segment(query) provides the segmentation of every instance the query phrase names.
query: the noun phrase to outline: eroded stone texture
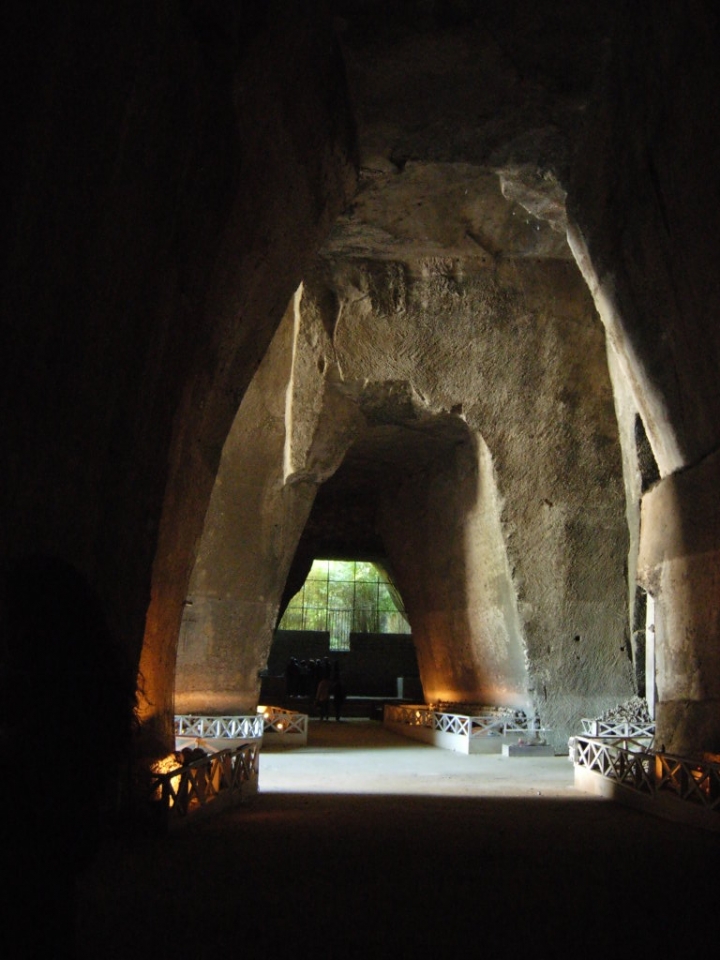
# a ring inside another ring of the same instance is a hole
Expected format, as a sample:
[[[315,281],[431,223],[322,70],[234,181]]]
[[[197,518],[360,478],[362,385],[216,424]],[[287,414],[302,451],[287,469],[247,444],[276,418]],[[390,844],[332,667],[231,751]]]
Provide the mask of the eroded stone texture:
[[[296,354],[282,466],[284,483],[323,483],[290,582],[319,542],[388,555],[404,534],[391,531],[387,502],[366,497],[373,464],[414,466],[414,498],[396,507],[396,517],[432,509],[455,484],[464,496],[447,508],[448,527],[493,528],[493,540],[471,536],[464,552],[438,530],[442,562],[486,570],[487,580],[412,602],[450,625],[460,660],[428,642],[427,665],[439,661],[458,689],[480,691],[503,658],[479,657],[467,617],[517,633],[528,662],[528,686],[544,719],[562,730],[579,711],[595,714],[627,692],[625,634],[638,549],[643,582],[657,594],[661,629],[659,726],[667,748],[717,748],[718,538],[712,505],[720,424],[717,252],[717,10],[706,0],[658,4],[650,17],[638,4],[516,0],[406,4],[334,2],[346,63],[315,4],[129,3],[113,9],[72,1],[11,7],[5,26],[4,217],[13,248],[3,262],[2,501],[3,561],[9,566],[24,552],[56,557],[76,568],[98,596],[109,627],[137,660],[145,625],[143,719],[156,725],[160,747],[170,739],[175,645],[188,579],[225,437],[295,287],[308,278],[306,343]],[[597,332],[562,236],[567,191],[572,248],[608,331],[624,462],[630,544],[627,585],[621,585],[627,538],[619,524],[617,436],[607,427],[610,393]],[[362,185],[314,266],[311,261],[354,186],[352,128],[343,67],[347,64],[359,137]],[[639,412],[663,480],[644,494],[642,537],[636,544],[637,500],[647,483],[637,446]],[[253,584],[261,631],[268,630],[280,578],[269,572]],[[232,682],[249,703],[258,646]],[[587,94],[606,49],[610,67],[591,109]],[[272,534],[260,524],[259,549],[271,555]],[[229,595],[228,635],[241,629]],[[608,44],[616,6],[626,15]],[[328,520],[356,503],[336,530]],[[466,457],[476,451],[477,480]],[[523,690],[513,665],[511,689]]]
[[[704,182],[716,194],[716,171],[720,154],[715,113],[710,107],[720,82],[720,71],[715,54],[717,15],[700,0],[681,10],[666,1],[651,19],[636,9],[628,9],[613,44],[613,57],[595,103],[575,168],[570,201],[573,221],[587,248],[591,263],[589,281],[607,305],[600,312],[626,364],[662,475],[695,461],[717,447],[720,437],[720,392],[717,381],[720,334],[708,317],[716,315],[720,296],[715,276],[715,246],[707,215],[708,194],[696,186]],[[690,88],[697,92],[691,99],[685,94]]]
[[[429,258],[405,261],[340,258],[337,231],[330,240],[325,268],[306,283],[301,322],[316,328],[298,346],[313,358],[302,362],[307,370],[323,368],[326,384],[355,402],[365,423],[358,435],[362,463],[349,457],[347,467],[365,480],[342,480],[355,499],[326,504],[338,529],[335,538],[347,553],[354,535],[342,512],[362,512],[382,543],[410,614],[426,695],[446,700],[512,703],[537,709],[560,746],[583,712],[605,709],[633,693],[628,646],[626,565],[628,544],[617,429],[603,335],[579,274],[571,262],[519,257],[491,261]],[[312,523],[326,500],[319,497],[305,539],[329,546]],[[387,432],[392,424],[393,453],[390,457]],[[312,417],[316,430],[323,420],[316,410]],[[464,427],[453,436],[453,419]]]
[[[720,454],[714,453],[696,466],[663,479],[642,498],[642,536],[639,560],[639,578],[648,591],[659,598],[662,608],[657,645],[657,741],[669,751],[687,756],[720,752],[720,733],[717,722],[720,705],[720,663],[713,640],[720,630],[720,613],[717,599],[720,594],[720,512],[717,495],[720,478]]]
[[[316,264],[305,274],[286,415],[285,480],[322,484],[293,564],[281,606],[300,585],[313,556],[376,556],[388,562],[410,613],[427,695],[437,699],[507,703],[539,711],[561,750],[581,715],[593,715],[634,693],[629,656],[628,546],[618,435],[602,331],[564,237],[564,187],[569,141],[577,126],[586,76],[573,89],[559,90],[542,70],[506,55],[509,25],[501,16],[493,26],[404,33],[382,49],[349,24],[343,36],[359,123],[362,179],[353,203],[339,218]],[[433,75],[415,89],[414,72],[426,74],[430,62]]]
[[[642,582],[656,599],[658,668],[657,740],[673,752],[716,752],[720,741],[720,713],[717,708],[720,625],[718,578],[720,537],[714,504],[717,489],[716,454],[720,444],[719,329],[714,320],[720,309],[716,264],[717,230],[708,209],[716,207],[720,155],[715,98],[720,81],[716,51],[718,31],[717,11],[705,2],[694,2],[681,10],[664,2],[650,19],[629,5],[613,43],[608,70],[591,111],[569,194],[572,244],[590,286],[624,376],[645,425],[662,481],[643,496],[639,570]]]
[[[488,4],[480,21],[462,4],[428,4],[415,23],[370,3],[347,10],[341,29],[360,133],[361,187],[311,272],[295,354],[284,458],[285,482],[324,483],[289,578],[297,586],[317,545],[345,556],[354,547],[391,558],[397,583],[405,582],[428,689],[439,696],[527,698],[555,731],[559,747],[581,713],[593,715],[634,692],[628,657],[633,610],[636,555],[643,555],[642,578],[659,595],[664,649],[659,658],[660,728],[669,744],[690,744],[694,732],[713,750],[714,667],[696,652],[701,628],[715,635],[714,566],[698,571],[692,541],[681,554],[638,542],[638,501],[647,483],[637,439],[646,430],[662,475],[698,462],[718,445],[717,336],[704,320],[718,298],[699,182],[716,183],[715,138],[702,97],[688,104],[686,88],[714,90],[718,84],[707,4],[693,3],[693,16],[668,8],[668,22],[632,12],[613,41],[614,56],[572,178],[573,146],[612,19],[612,3],[588,12],[570,4]],[[567,187],[571,202],[570,244],[608,330],[626,500],[623,520],[621,469],[604,348],[563,236]],[[665,496],[662,508],[644,507],[643,540],[665,528],[665,510],[687,512]],[[463,453],[454,446],[452,421],[464,423]],[[229,617],[226,633],[241,630],[242,617]],[[432,576],[433,561],[445,571],[441,588]]]
[[[303,274],[304,268],[347,198],[355,182],[353,129],[348,110],[342,60],[321,11],[313,14],[301,5],[290,5],[279,19],[268,6],[260,12],[247,12],[259,34],[255,40],[240,25],[232,35],[240,47],[230,61],[237,71],[225,92],[235,108],[227,138],[234,144],[232,190],[222,198],[223,228],[217,237],[218,251],[204,289],[199,322],[206,326],[191,356],[192,368],[176,412],[168,482],[153,569],[153,586],[141,662],[142,694],[141,711],[147,730],[156,722],[165,741],[170,737],[177,638],[193,560],[222,447],[242,397]]]
[[[295,548],[311,507],[316,487],[306,483],[284,484],[283,457],[285,442],[285,394],[290,379],[295,323],[294,299],[242,402],[224,447],[185,606],[178,653],[174,708],[180,713],[240,714],[253,713],[258,701],[259,671],[266,665],[280,598]]]
[[[603,337],[565,238],[565,186],[571,149],[604,32],[558,7],[539,21],[527,4],[517,20],[490,4],[482,24],[465,11],[443,23],[409,23],[386,10],[381,30],[362,30],[368,4],[340,25],[358,121],[362,179],[352,205],[339,217],[317,263],[305,273],[286,414],[284,482],[321,485],[280,600],[277,579],[247,571],[247,611],[204,593],[202,615],[194,598],[191,616],[214,626],[214,641],[237,657],[219,686],[245,702],[255,657],[270,622],[251,613],[253,591],[266,613],[297,590],[314,556],[367,556],[387,561],[411,616],[426,693],[432,699],[510,704],[539,712],[561,750],[581,715],[593,715],[635,692],[629,659],[636,535],[627,538],[617,430]],[[253,536],[260,556],[267,555],[266,532],[258,518],[277,510],[261,479],[278,468],[267,460],[257,466]],[[637,470],[628,445],[626,477],[631,486]],[[563,25],[562,39],[547,28],[556,13]],[[566,36],[576,27],[584,42],[569,48]],[[637,529],[637,507],[627,515]],[[569,83],[568,57],[577,72]],[[546,56],[536,57],[540,36]]]
[[[399,463],[383,494],[378,523],[408,613],[417,650],[424,693],[428,702],[477,703],[533,710],[526,668],[523,632],[500,524],[500,506],[491,456],[481,437],[465,428],[465,436],[423,467],[414,463]]]
[[[613,346],[609,342],[607,352],[608,370],[612,386],[622,460],[622,475],[624,484],[627,532],[629,545],[626,565],[627,577],[627,599],[628,621],[632,628],[630,641],[634,671],[639,689],[645,689],[645,659],[646,645],[645,628],[646,607],[637,603],[637,561],[640,533],[640,503],[642,493],[650,479],[656,479],[657,467],[646,437],[634,396],[622,371],[622,365]]]

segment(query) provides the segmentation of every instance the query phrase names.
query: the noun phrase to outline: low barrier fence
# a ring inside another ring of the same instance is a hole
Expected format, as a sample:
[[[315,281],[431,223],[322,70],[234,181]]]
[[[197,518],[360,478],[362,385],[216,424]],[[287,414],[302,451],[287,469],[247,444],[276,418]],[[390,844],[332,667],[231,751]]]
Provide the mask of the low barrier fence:
[[[585,769],[648,798],[677,800],[688,806],[706,811],[720,811],[720,762],[693,760],[651,750],[641,739],[620,737],[609,740],[584,736],[570,737],[570,758],[577,768]],[[720,821],[713,828],[720,827]]]
[[[471,715],[456,714],[437,710],[425,705],[386,705],[384,716],[386,721],[391,723],[425,727],[462,736],[475,737],[486,736],[490,734],[503,735],[510,733],[526,733],[538,729],[536,725],[524,715],[505,715],[501,714]]]
[[[206,812],[213,811],[248,800],[257,793],[260,747],[257,741],[210,754],[185,764],[170,764],[170,769],[151,771],[148,789],[148,799],[155,809],[160,811],[160,822],[163,828],[170,828]]]
[[[650,740],[654,737],[655,729],[654,723],[638,724],[626,721],[619,721],[592,719],[581,719],[584,736],[605,738],[614,737],[620,737],[636,739],[641,738]]]
[[[267,735],[283,737],[286,741],[304,745],[307,741],[308,719],[307,715],[272,706],[258,706],[256,715],[238,716],[214,716],[180,715],[175,716],[175,738],[194,738],[200,740],[224,740],[228,739],[261,740]]]
[[[258,706],[259,716],[263,720],[265,734],[276,734],[284,738],[288,741],[307,743],[308,723],[308,715],[272,706]]]
[[[473,752],[473,742],[478,749],[482,741],[495,737],[502,738],[513,735],[539,734],[541,729],[537,720],[519,712],[512,713],[487,713],[476,715],[452,713],[446,710],[437,710],[427,705],[394,705],[386,704],[384,710],[384,724],[397,732],[441,746],[449,745],[465,752]]]
[[[255,716],[209,716],[179,715],[175,716],[175,737],[197,738],[209,740],[214,739],[261,739],[264,731],[264,721],[261,714]]]

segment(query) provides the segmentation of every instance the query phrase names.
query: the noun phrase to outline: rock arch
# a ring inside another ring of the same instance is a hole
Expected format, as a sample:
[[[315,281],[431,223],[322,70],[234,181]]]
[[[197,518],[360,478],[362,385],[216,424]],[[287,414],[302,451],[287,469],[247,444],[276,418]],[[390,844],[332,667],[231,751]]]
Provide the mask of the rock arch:
[[[502,501],[502,528],[538,691],[574,661],[575,637],[587,633],[569,612],[598,602],[588,554],[573,548],[559,615],[532,622],[546,600],[529,558],[547,536],[573,545],[592,538],[575,494],[566,522],[542,513],[560,514],[540,470],[536,499],[522,495],[523,448],[501,425],[512,420],[518,396],[476,381],[472,401],[442,387],[473,350],[442,355],[443,323],[462,329],[462,292],[490,276],[472,318],[493,338],[487,307],[517,333],[525,331],[551,366],[564,346],[555,319],[580,332],[579,354],[598,336],[569,310],[548,309],[558,282],[586,303],[563,233],[566,193],[571,244],[608,333],[612,396],[606,381],[594,398],[602,409],[627,404],[620,425],[628,524],[604,541],[609,552],[628,553],[627,574],[611,586],[618,642],[634,592],[633,569],[657,599],[664,641],[659,668],[659,728],[666,747],[685,752],[719,751],[718,588],[720,526],[715,505],[719,443],[717,229],[716,11],[707,0],[693,0],[680,11],[665,1],[649,17],[629,8],[613,32],[617,4],[544,4],[545,18],[526,15],[532,4],[487,3],[480,23],[469,4],[433,2],[410,24],[403,4],[377,21],[377,4],[339,5],[342,58],[329,20],[300,3],[283,5],[283,19],[239,5],[132,4],[104,13],[72,0],[59,23],[47,4],[10,10],[3,33],[13,55],[2,58],[9,96],[3,208],[12,245],[3,262],[2,450],[7,451],[0,504],[5,567],[26,552],[59,557],[78,570],[100,598],[104,617],[144,674],[142,714],[151,752],[169,741],[175,645],[190,572],[225,439],[241,400],[301,279],[315,288],[335,354],[312,359],[336,404],[357,403],[338,386],[363,379],[372,350],[346,348],[352,327],[394,337],[413,314],[446,367],[442,379],[390,367],[376,382],[409,384],[429,409],[463,417],[488,448]],[[618,489],[620,455],[608,432],[558,431],[555,418],[546,437]],[[625,425],[639,412],[659,467],[660,479],[644,493],[637,486]],[[581,673],[568,678],[571,702],[551,708],[560,730],[587,700]],[[571,384],[554,398],[563,418],[593,399]],[[624,664],[611,658],[609,697],[622,693]],[[597,525],[619,530],[615,492],[609,516],[600,511]],[[548,388],[542,377],[526,384],[529,403]],[[302,447],[320,461],[322,430]],[[607,54],[610,63],[591,103],[589,91]],[[347,208],[358,160],[362,187]],[[610,477],[601,468],[610,447],[617,460]],[[568,626],[549,656],[542,642]],[[473,346],[475,375],[487,358]],[[523,310],[507,312],[507,289]],[[348,106],[345,71],[353,91],[354,112]]]

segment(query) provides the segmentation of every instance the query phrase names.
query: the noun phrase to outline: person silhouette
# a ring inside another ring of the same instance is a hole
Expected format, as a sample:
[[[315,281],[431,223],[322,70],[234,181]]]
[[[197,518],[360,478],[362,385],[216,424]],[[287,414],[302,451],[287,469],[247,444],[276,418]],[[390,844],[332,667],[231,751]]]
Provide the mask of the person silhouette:
[[[318,708],[320,720],[329,720],[329,709],[331,689],[331,682],[328,677],[323,676],[318,683],[316,695],[316,704]]]
[[[346,695],[341,676],[338,669],[335,675],[333,686],[333,694],[335,718],[336,722],[340,722],[342,710],[346,697]]]

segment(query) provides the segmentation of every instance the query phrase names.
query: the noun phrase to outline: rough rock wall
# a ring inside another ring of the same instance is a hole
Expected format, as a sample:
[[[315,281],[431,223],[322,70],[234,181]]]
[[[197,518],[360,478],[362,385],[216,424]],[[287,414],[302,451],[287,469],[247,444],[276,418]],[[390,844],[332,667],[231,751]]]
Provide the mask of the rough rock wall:
[[[409,462],[397,469],[383,488],[378,524],[412,628],[426,700],[504,706],[533,710],[526,668],[524,635],[500,524],[501,508],[490,454],[482,438],[470,432],[441,456],[420,464]]]
[[[583,713],[595,714],[635,692],[629,660],[626,569],[628,544],[618,436],[602,331],[581,278],[571,263],[554,260],[457,260],[431,257],[411,262],[335,259],[332,254],[319,290],[308,282],[326,320],[306,342],[328,381],[357,404],[369,428],[363,439],[365,458],[372,457],[374,422],[405,424],[416,436],[424,418],[462,417],[474,438],[474,456],[423,464],[418,477],[411,477],[413,458],[406,456],[406,472],[395,464],[377,526],[409,609],[425,688],[455,701],[494,691],[508,700],[531,701],[561,748]],[[519,652],[527,657],[527,681]]]
[[[720,134],[715,100],[720,81],[717,51],[720,22],[715,5],[697,0],[680,9],[668,2],[657,5],[651,18],[629,4],[597,102],[588,113],[587,136],[579,152],[568,202],[572,221],[572,243],[643,421],[663,480],[643,497],[641,536],[641,582],[656,596],[659,631],[657,737],[669,749],[684,753],[720,750],[717,650],[720,646],[717,571],[720,564],[720,541],[712,507],[716,489],[714,458],[720,442],[720,329],[715,321],[720,309],[720,290],[717,283],[717,212],[720,195]]]
[[[661,606],[657,640],[657,744],[684,756],[695,756],[703,753],[720,754],[720,734],[717,715],[720,702],[720,658],[716,641],[720,631],[720,549],[720,514],[717,492],[720,481],[720,454],[715,452],[693,468],[667,477],[644,495],[642,505],[642,535],[638,565],[640,582],[658,599]]]
[[[31,551],[63,558],[82,571],[102,599],[109,625],[137,662],[153,585],[144,660],[144,718],[155,716],[161,740],[171,728],[175,644],[194,551],[223,442],[241,398],[303,273],[303,264],[319,244],[352,184],[352,138],[341,59],[327,26],[303,4],[284,4],[281,19],[270,5],[129,3],[111,7],[73,0],[68,4],[17,4],[6,15],[3,40],[9,45],[2,67],[8,104],[4,129],[4,223],[13,247],[2,265],[2,323],[5,372],[1,382],[2,446],[6,454],[0,506],[4,558]]]
[[[645,654],[646,648],[645,623],[646,605],[638,602],[638,570],[637,563],[640,535],[640,508],[642,492],[650,476],[655,477],[656,465],[647,441],[634,397],[612,344],[608,343],[607,355],[609,373],[612,385],[622,460],[622,473],[625,492],[626,522],[629,542],[627,562],[627,586],[628,622],[631,626],[631,649],[636,682],[645,695]],[[650,464],[644,464],[642,455],[648,456]]]
[[[717,447],[720,431],[720,390],[717,385],[720,335],[713,318],[720,295],[715,278],[716,249],[710,201],[718,192],[717,164],[720,157],[714,99],[720,80],[720,68],[714,55],[719,16],[712,4],[696,0],[681,11],[668,1],[660,4],[651,18],[629,9],[613,46],[613,56],[589,119],[586,137],[575,164],[573,188],[568,203],[578,232],[590,255],[590,282],[605,300],[603,319],[631,380],[662,475],[693,462]]]
[[[285,438],[285,395],[290,381],[295,329],[295,303],[293,299],[261,365],[247,390],[224,447],[185,604],[178,653],[175,686],[175,708],[178,713],[242,714],[255,712],[259,689],[258,673],[266,664],[278,612],[278,606],[293,555],[313,501],[316,485],[300,482],[289,485],[284,482],[283,469]]]

